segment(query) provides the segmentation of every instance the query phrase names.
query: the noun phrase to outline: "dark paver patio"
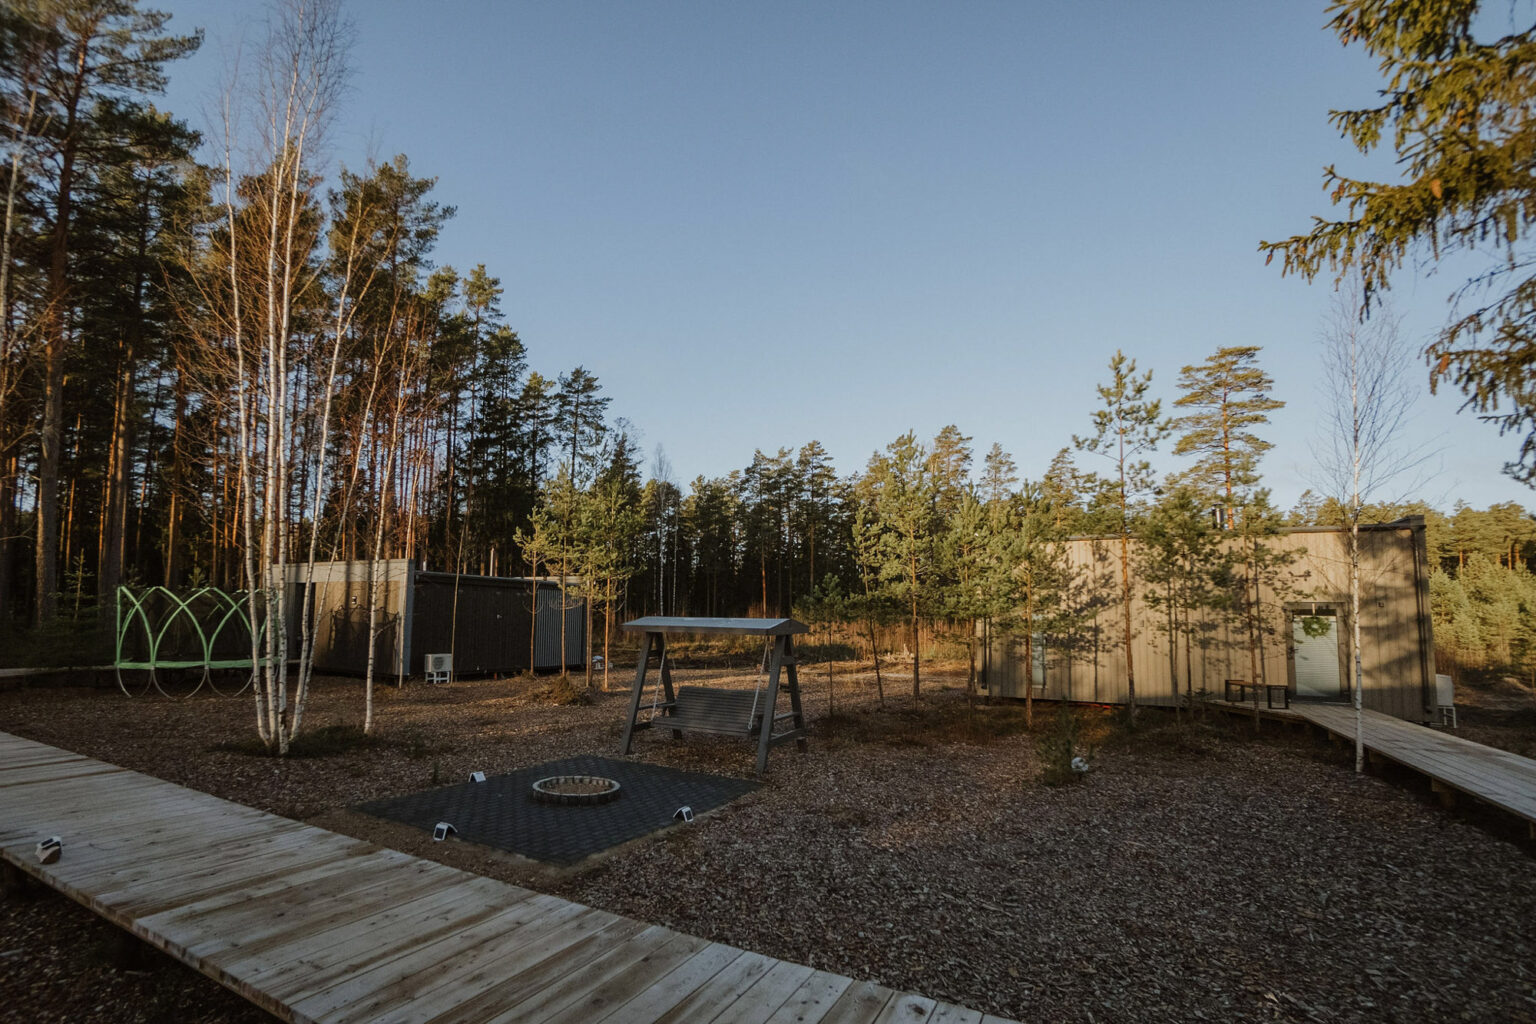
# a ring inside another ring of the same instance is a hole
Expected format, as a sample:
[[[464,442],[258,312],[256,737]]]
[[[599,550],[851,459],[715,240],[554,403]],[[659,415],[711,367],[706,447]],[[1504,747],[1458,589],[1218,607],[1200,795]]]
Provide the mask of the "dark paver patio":
[[[679,809],[687,805],[696,816],[722,806],[758,787],[753,781],[587,755],[550,762],[487,779],[484,783],[470,782],[370,802],[357,807],[361,812],[431,831],[438,822],[452,823],[459,839],[566,866],[673,824]],[[595,775],[615,779],[622,786],[620,797],[607,803],[589,806],[561,806],[538,802],[530,795],[533,781],[554,775]]]

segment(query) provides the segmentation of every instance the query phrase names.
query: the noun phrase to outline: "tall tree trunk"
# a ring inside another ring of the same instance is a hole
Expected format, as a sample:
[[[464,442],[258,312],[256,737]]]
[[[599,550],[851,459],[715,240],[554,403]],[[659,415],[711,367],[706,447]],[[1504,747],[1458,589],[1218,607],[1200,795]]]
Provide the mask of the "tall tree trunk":
[[[1247,584],[1245,580],[1245,603],[1248,608],[1248,615],[1251,686],[1250,691],[1253,695],[1253,722],[1256,733],[1260,727],[1261,717],[1259,699],[1259,685],[1262,668],[1260,663],[1258,631],[1258,608],[1259,584],[1257,579],[1256,538],[1251,538],[1252,544],[1249,566],[1253,579],[1253,591],[1251,600],[1247,593]]]
[[[1033,729],[1033,653],[1032,588],[1027,587],[1025,594],[1024,619],[1024,659],[1026,679],[1026,729]]]
[[[585,659],[585,688],[590,691],[593,687],[594,677],[592,659],[593,629],[593,606],[595,598],[595,587],[591,586],[590,582],[584,589],[584,629],[583,648]]]
[[[134,258],[135,272],[132,291],[130,320],[122,348],[115,399],[109,461],[110,471],[104,486],[103,517],[103,538],[98,557],[98,614],[104,614],[122,578],[125,554],[128,472],[132,446],[131,406],[134,398],[137,356],[142,338],[142,321],[146,284],[144,271],[149,243],[149,208],[151,200],[147,183],[139,199]],[[143,505],[140,501],[140,523],[142,527]]]
[[[1170,689],[1175,702],[1176,721],[1182,716],[1177,697],[1177,624],[1176,611],[1173,598],[1173,582],[1171,576],[1166,585],[1167,627],[1169,646]]]
[[[173,416],[168,508],[166,522],[163,584],[173,588],[177,585],[180,567],[177,558],[177,547],[180,541],[182,510],[182,490],[185,484],[184,441],[184,422],[187,411],[187,398],[184,375],[178,361],[173,384]],[[209,580],[217,580],[216,576],[210,565]]]
[[[103,485],[102,529],[98,563],[97,596],[99,611],[104,614],[122,579],[127,509],[127,469],[131,448],[130,406],[133,396],[135,371],[131,345],[125,352],[116,388],[107,475]]]
[[[538,574],[538,561],[536,549],[530,544],[525,551],[529,566],[530,590],[530,628],[529,663],[528,671],[531,678],[536,671],[537,620],[539,597]]]
[[[59,488],[62,450],[63,387],[68,334],[66,310],[69,297],[68,260],[75,153],[75,109],[71,104],[65,129],[46,283],[46,303],[44,322],[43,412],[40,432],[36,504],[37,516],[35,567],[34,619],[38,625],[53,618],[57,611],[59,533],[60,529]]]
[[[560,618],[560,669],[562,679],[566,677],[568,668],[567,651],[567,627],[568,615],[567,592],[567,577],[568,567],[566,550],[562,547],[560,566],[560,578],[559,582],[560,604],[559,610]]]
[[[13,455],[4,455],[12,449],[9,425],[0,420],[0,610],[0,629],[19,618],[11,600],[14,581],[14,562],[16,552],[13,540],[19,527],[16,504],[18,459]]]
[[[1120,561],[1124,628],[1125,632],[1124,647],[1126,666],[1128,713],[1130,720],[1134,723],[1137,710],[1132,645],[1133,636],[1132,629],[1131,588],[1129,569],[1129,539],[1127,530],[1123,528],[1121,534],[1121,554]]]
[[[920,649],[919,628],[918,575],[916,560],[916,542],[914,534],[909,539],[911,553],[909,558],[911,630],[913,665],[913,697],[915,702],[920,700]]]

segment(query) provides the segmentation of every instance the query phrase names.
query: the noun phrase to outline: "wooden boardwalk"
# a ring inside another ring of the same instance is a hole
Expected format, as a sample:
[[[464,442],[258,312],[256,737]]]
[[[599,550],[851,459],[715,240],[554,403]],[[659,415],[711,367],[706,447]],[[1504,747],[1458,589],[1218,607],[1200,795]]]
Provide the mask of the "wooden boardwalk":
[[[1363,711],[1363,740],[1369,755],[1396,763],[1428,776],[1434,789],[1449,803],[1456,794],[1463,794],[1499,808],[1526,821],[1530,837],[1536,840],[1536,760],[1458,737],[1451,732],[1415,724],[1379,712]],[[1353,744],[1355,732],[1354,710],[1346,705],[1301,703],[1290,709],[1303,719]]]
[[[256,810],[52,747],[0,733],[0,858],[286,1020],[301,1022],[487,1022],[803,1024],[1007,1024],[1000,1018],[701,939],[441,865]],[[53,834],[64,841],[61,859],[44,867],[33,856],[36,842]]]
[[[1375,711],[1363,711],[1363,743],[1370,757],[1390,761],[1423,774],[1448,805],[1460,794],[1485,802],[1525,821],[1531,839],[1536,839],[1536,760],[1458,737],[1450,732],[1413,723]],[[1260,707],[1262,718],[1305,721],[1352,745],[1355,734],[1354,711],[1349,705],[1299,702],[1287,709]],[[1251,713],[1252,704],[1220,701],[1219,705],[1230,712]]]

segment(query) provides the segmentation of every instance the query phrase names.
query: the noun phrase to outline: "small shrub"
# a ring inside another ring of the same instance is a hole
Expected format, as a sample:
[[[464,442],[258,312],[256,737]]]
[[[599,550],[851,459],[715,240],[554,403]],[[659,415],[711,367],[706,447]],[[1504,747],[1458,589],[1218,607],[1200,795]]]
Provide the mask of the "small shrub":
[[[584,684],[567,675],[562,675],[554,678],[544,690],[542,696],[545,701],[562,706],[589,705],[594,702],[593,697]]]
[[[332,725],[302,732],[291,742],[287,756],[293,758],[323,758],[351,753],[359,750],[382,749],[395,745],[391,741],[365,733],[360,727],[353,725]],[[276,756],[276,750],[267,748],[258,737],[252,736],[245,739],[215,744],[211,749],[216,751],[236,753],[252,756]]]
[[[805,642],[796,644],[795,655],[800,664],[821,664],[828,661],[841,662],[854,661],[858,659],[858,651],[852,644],[836,641],[829,643],[811,643]]]
[[[1037,742],[1036,748],[1043,766],[1042,780],[1046,785],[1057,786],[1078,782],[1084,774],[1073,769],[1072,761],[1078,755],[1079,725],[1077,713],[1070,705],[1062,704],[1056,710],[1051,729]]]

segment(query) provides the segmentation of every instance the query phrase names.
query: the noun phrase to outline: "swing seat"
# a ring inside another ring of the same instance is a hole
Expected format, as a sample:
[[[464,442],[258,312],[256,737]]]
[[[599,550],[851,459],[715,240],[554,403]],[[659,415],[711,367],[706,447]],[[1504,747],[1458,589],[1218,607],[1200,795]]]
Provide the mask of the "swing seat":
[[[744,737],[755,735],[760,731],[764,708],[760,695],[751,690],[733,690],[694,686],[678,686],[669,713],[654,722],[657,727]]]

